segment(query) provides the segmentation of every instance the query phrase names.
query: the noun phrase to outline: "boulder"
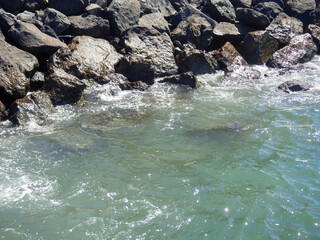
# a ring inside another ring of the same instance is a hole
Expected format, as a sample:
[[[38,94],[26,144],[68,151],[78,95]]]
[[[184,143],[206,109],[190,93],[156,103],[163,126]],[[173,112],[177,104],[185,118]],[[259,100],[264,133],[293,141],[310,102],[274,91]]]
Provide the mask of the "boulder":
[[[81,36],[84,35],[93,37],[106,39],[109,35],[109,21],[100,17],[93,15],[89,15],[83,14],[85,15],[77,16],[73,16],[69,17],[70,23],[71,21],[71,26],[68,30],[67,33],[71,35],[77,36]]]
[[[4,105],[0,100],[0,121],[3,121],[7,116],[7,112],[5,106]]]
[[[280,47],[284,46],[289,43],[292,38],[297,35],[299,35],[303,33],[303,23],[299,20],[295,18],[291,17],[290,17],[284,13],[280,13],[271,23],[266,29],[269,35],[278,40]]]
[[[306,12],[314,10],[316,7],[316,1],[314,0],[288,0],[286,1],[285,2],[285,12],[290,16],[297,17],[295,16],[300,16],[306,13]]]
[[[37,58],[30,54],[11,45],[6,42],[3,36],[0,31],[0,80],[0,101],[7,106],[16,99],[21,98],[25,96],[29,88],[29,79],[36,70],[38,66],[38,62]]]
[[[159,12],[165,17],[170,17],[176,14],[176,11],[169,0],[137,0],[140,2],[141,8],[142,13],[150,13]]]
[[[110,22],[112,33],[117,36],[121,36],[124,32],[132,26],[138,23],[140,16],[140,4],[138,0],[129,0],[125,1],[119,0],[113,0],[109,6],[108,9],[107,15]]]
[[[313,41],[312,36],[308,33],[306,33],[292,38],[289,45],[282,48],[274,53],[271,59],[267,62],[267,66],[277,68],[286,68],[291,67],[299,63],[303,63],[308,61],[312,59],[317,52],[317,47]]]
[[[210,46],[213,39],[213,28],[211,24],[204,18],[199,15],[191,15],[185,20],[180,22],[178,26],[173,30],[171,34],[171,38],[178,41],[183,44],[190,43],[196,46],[197,48],[202,49],[206,49]]]
[[[87,1],[81,0],[50,0],[49,3],[49,7],[52,8],[53,8],[64,14],[68,16],[73,15],[81,14],[84,10],[86,6],[85,3]]]
[[[88,14],[97,16],[102,17],[104,14],[104,9],[100,6],[97,4],[92,4],[88,5],[85,9],[85,12],[89,13]]]
[[[239,44],[238,49],[242,55],[249,64],[257,64],[261,65],[266,63],[279,48],[279,45],[277,40],[269,35],[266,31],[255,31],[247,34],[243,41]]]
[[[150,88],[150,86],[144,82],[140,81],[131,82],[129,81],[125,81],[127,82],[120,83],[119,86],[121,90],[137,90],[144,91]]]
[[[160,32],[161,33],[165,32],[169,34],[170,34],[169,24],[168,23],[165,19],[161,13],[152,13],[144,15],[139,19],[138,25],[144,27],[149,28],[153,28]]]
[[[187,5],[189,4],[195,7],[196,8],[198,8],[203,5],[205,0],[170,0],[171,3],[174,8],[178,11],[180,11],[182,7]]]
[[[175,62],[173,51],[173,44],[167,33],[161,33],[155,29],[137,26],[130,29],[123,37],[124,45],[128,55],[117,65],[117,72],[121,73],[131,81],[142,81],[151,84],[154,82],[154,77],[159,77],[171,75],[177,73],[178,68]]]
[[[253,9],[265,15],[271,20],[273,20],[279,14],[284,11],[284,6],[282,1],[271,1],[267,0],[269,1],[258,1],[258,2],[254,7]]]
[[[36,72],[32,77],[30,80],[30,91],[34,91],[38,90],[43,87],[45,80],[45,78],[44,73],[40,72]]]
[[[19,46],[23,49],[33,54],[38,55],[51,55],[59,49],[62,48],[67,48],[67,45],[59,40],[48,35],[40,31],[35,25],[18,21],[10,28],[9,32],[8,32],[10,36],[16,43]]]
[[[210,13],[213,19],[214,19],[220,22],[235,22],[236,18],[236,15],[234,7],[230,1],[228,0],[208,0],[207,2]]]
[[[4,11],[3,9],[0,9],[0,27],[2,30],[2,31],[6,33],[14,24],[15,22],[15,15],[12,14]]]
[[[82,95],[83,90],[86,88],[85,82],[70,74],[66,73],[63,69],[57,68],[53,68],[48,74],[45,81],[44,88],[48,94],[51,100],[54,105],[73,104],[79,101]]]
[[[249,8],[237,8],[236,11],[236,15],[238,20],[247,25],[259,29],[265,29],[270,23],[270,22],[269,18],[265,15],[253,9]]]
[[[20,125],[24,125],[31,121],[36,123],[39,125],[47,124],[48,120],[48,116],[55,111],[54,107],[47,93],[41,91],[37,91],[21,99],[16,100],[11,106],[9,110],[9,119],[15,124]]]
[[[314,43],[316,43],[316,44],[318,48],[318,54],[320,50],[320,27],[316,25],[312,24],[310,24],[309,26],[308,24],[307,31],[310,35],[311,33],[311,35],[313,39]]]
[[[0,0],[0,6],[2,6],[4,10],[9,12],[13,13],[20,10],[23,5],[24,1],[25,0]]]
[[[71,26],[71,23],[67,16],[60,12],[52,8],[46,8],[42,14],[41,15],[38,11],[37,14],[37,18],[42,21],[44,25],[47,25],[51,27],[55,32],[58,35],[62,34],[65,31]]]
[[[252,4],[252,0],[230,0],[231,3],[236,7],[243,7],[250,8]]]
[[[287,81],[278,86],[278,90],[279,90],[283,91],[287,93],[299,91],[306,91],[310,89],[309,87],[304,85],[298,81],[297,80],[293,80],[291,81]]]
[[[25,0],[24,3],[24,7],[22,7],[28,11],[35,12],[36,10],[45,9],[48,3],[48,1],[46,0]]]
[[[192,88],[199,88],[200,86],[200,84],[196,77],[193,73],[194,72],[188,72],[184,73],[167,77],[160,81],[162,83],[166,82],[168,83],[184,85],[190,86]]]
[[[90,3],[92,4],[96,4],[100,6],[101,8],[105,8],[108,7],[108,6],[111,2],[113,0],[91,0]]]

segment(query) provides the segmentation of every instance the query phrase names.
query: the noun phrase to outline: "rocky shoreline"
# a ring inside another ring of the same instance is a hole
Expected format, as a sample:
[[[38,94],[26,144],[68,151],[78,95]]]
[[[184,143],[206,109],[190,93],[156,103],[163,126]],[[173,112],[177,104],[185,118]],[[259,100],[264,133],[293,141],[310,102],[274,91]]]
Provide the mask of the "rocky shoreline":
[[[266,65],[271,68],[280,68],[287,71],[302,63],[309,61],[320,51],[320,2],[313,0],[150,0],[0,0],[0,120],[8,119],[15,124],[23,125],[32,118],[39,124],[44,124],[48,115],[53,112],[55,106],[65,104],[74,104],[79,101],[84,90],[94,84],[116,84],[121,90],[147,90],[155,81],[186,85],[194,89],[200,86],[196,76],[200,74],[213,73],[223,68],[225,74],[224,80],[236,85],[249,80],[253,82],[261,77],[261,73],[252,65]],[[279,89],[286,92],[309,90],[298,82],[293,81],[279,84]]]

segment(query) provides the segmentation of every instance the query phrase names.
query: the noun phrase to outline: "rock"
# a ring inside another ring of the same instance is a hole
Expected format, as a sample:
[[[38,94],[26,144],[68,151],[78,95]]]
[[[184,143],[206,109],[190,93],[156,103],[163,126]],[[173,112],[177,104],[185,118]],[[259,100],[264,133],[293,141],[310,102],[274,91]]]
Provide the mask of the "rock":
[[[249,26],[256,27],[254,28],[261,29],[265,29],[270,23],[269,18],[265,15],[253,9],[247,8],[237,8],[236,11],[236,15],[238,20]]]
[[[25,0],[0,0],[0,6],[2,6],[4,10],[9,12],[13,13],[20,10],[23,5],[24,1]]]
[[[69,45],[69,49],[62,49],[56,52],[51,58],[48,65],[50,69],[59,68],[63,69],[69,74],[71,74],[81,79],[93,79],[98,81],[102,76],[106,75],[115,71],[115,66],[120,60],[122,56],[116,52],[115,48],[106,40],[102,39],[97,39],[87,36],[81,36],[73,39]]]
[[[0,100],[0,121],[3,121],[7,116],[7,114],[6,109],[4,105]]]
[[[45,80],[45,78],[44,73],[40,72],[36,72],[32,77],[30,80],[30,91],[34,91],[38,90],[43,87]]]
[[[85,8],[85,1],[83,0],[50,0],[49,3],[49,7],[52,8],[53,8],[64,14],[68,16],[73,15],[81,14]]]
[[[265,31],[255,31],[247,34],[243,41],[239,44],[238,48],[240,52],[245,59],[249,64],[257,64],[261,65],[266,63],[279,48],[279,45],[277,40],[272,37]]]
[[[178,11],[180,11],[182,7],[187,5],[189,4],[195,7],[196,8],[197,8],[203,5],[204,4],[204,0],[170,0],[171,3],[174,8]]]
[[[179,53],[176,57],[176,61],[179,68],[180,72],[187,72],[191,71],[192,72],[196,75],[211,73],[214,73],[217,68],[218,70],[218,64],[215,58],[210,54],[200,50],[194,49],[187,49]]]
[[[252,0],[230,0],[231,3],[236,7],[243,7],[250,8],[252,4]]]
[[[128,54],[125,59],[122,60],[117,67],[117,72],[121,73],[131,81],[142,81],[152,85],[154,81],[154,77],[161,77],[169,75],[176,74],[178,69],[173,54],[173,44],[167,33],[161,33],[152,28],[148,28],[137,26],[132,28],[124,35],[123,39],[125,48]]]
[[[113,34],[117,36],[121,36],[123,32],[130,28],[132,26],[138,23],[140,15],[140,3],[136,0],[129,0],[125,1],[119,0],[113,0],[109,6],[108,8],[108,12],[107,12]]]
[[[160,81],[162,83],[166,82],[169,83],[185,85],[189,86],[192,88],[198,88],[200,87],[200,83],[199,82],[193,73],[194,72],[188,72],[184,73],[167,77]]]
[[[140,81],[131,82],[127,81],[123,83],[118,84],[120,85],[118,86],[122,89],[120,90],[137,90],[144,91],[150,88],[150,86],[144,82]]]
[[[208,0],[207,2],[210,13],[213,19],[214,19],[220,22],[235,22],[236,18],[236,15],[235,10],[232,4],[229,0]]]
[[[29,79],[38,67],[38,60],[32,55],[13,46],[9,44],[5,41],[3,36],[0,31],[0,80],[0,101],[7,106],[11,104],[15,99],[21,98],[25,96],[29,88]]]
[[[102,17],[104,14],[104,9],[100,6],[97,4],[92,4],[88,5],[85,9],[85,12],[89,13],[88,14],[97,16]]]
[[[111,2],[113,0],[91,0],[90,3],[92,4],[96,4],[100,6],[101,8],[105,8],[108,7],[108,6]]]
[[[216,25],[216,26],[213,31],[214,39],[213,44],[215,48],[218,48],[222,46],[227,42],[229,41],[231,43],[236,46],[241,42],[248,33],[253,31],[255,30],[241,23],[237,23],[221,22]]]
[[[138,0],[140,3],[141,7],[141,11],[144,13],[149,13],[160,12],[164,17],[168,17],[172,16],[177,13],[176,12],[169,0]]]
[[[121,74],[119,73],[109,73],[111,74],[104,75],[100,78],[98,79],[97,83],[100,84],[106,84],[111,83],[116,85],[125,84],[128,82],[129,82],[127,78]]]
[[[310,24],[307,28],[307,32],[310,33],[313,39],[314,43],[316,43],[316,44],[318,48],[318,54],[320,50],[320,27],[316,25]]]
[[[97,38],[101,38],[106,39],[109,35],[109,21],[93,15],[84,15],[86,14],[79,16],[73,16],[69,17],[70,23],[71,21],[71,26],[68,30],[67,33],[71,35],[78,36],[83,36],[81,35],[89,36]]]
[[[31,121],[37,123],[38,125],[42,125],[48,122],[48,118],[49,114],[52,114],[55,110],[49,97],[48,94],[42,91],[38,91],[29,95],[22,99],[19,99],[14,102],[10,108],[9,113],[9,119],[15,124],[20,125],[24,125]]]
[[[315,9],[316,7],[316,1],[314,0],[288,0],[286,1],[285,2],[285,12],[290,16],[296,17],[297,16],[302,15],[308,11],[311,11]]]
[[[320,10],[319,5],[316,9],[309,12],[309,11],[304,14],[301,16],[299,16],[299,20],[300,18],[304,25],[304,27],[306,27],[310,24],[314,24],[315,25],[320,26]]]
[[[294,81],[287,81],[278,86],[278,89],[287,93],[299,91],[306,91],[310,89],[308,86],[304,86],[303,84],[296,80],[292,80]]]
[[[153,28],[160,32],[161,33],[165,32],[169,34],[170,34],[169,24],[168,23],[165,19],[161,13],[152,13],[144,15],[139,19],[138,25],[144,27],[149,28]]]
[[[28,11],[35,12],[36,10],[45,9],[47,5],[48,1],[46,0],[25,0],[24,3],[24,7],[22,7]]]
[[[202,49],[206,49],[210,46],[213,39],[213,29],[211,24],[204,18],[199,15],[192,15],[185,20],[180,22],[178,26],[173,30],[171,34],[171,38],[180,42],[183,44],[189,43],[194,44],[197,48]]]
[[[62,34],[65,31],[71,26],[71,23],[67,16],[66,16],[60,12],[52,8],[48,8],[46,9],[45,9],[42,17],[38,12],[38,19],[42,21],[44,25],[47,25],[51,27],[55,32],[58,35]]]
[[[269,1],[264,0],[266,1],[258,1],[258,2],[254,7],[253,9],[265,15],[271,20],[273,20],[279,14],[284,11],[284,4],[280,0],[276,1]]]
[[[303,33],[303,23],[299,20],[295,18],[291,17],[290,17],[284,13],[280,13],[271,23],[266,29],[269,35],[278,40],[280,47],[284,46],[289,43],[292,38],[297,35],[299,35]]]
[[[57,39],[50,36],[40,31],[35,25],[21,22],[17,21],[8,32],[10,36],[16,43],[18,45],[23,49],[33,54],[38,55],[51,55],[59,49],[62,48],[67,48],[67,45]]]
[[[289,45],[282,48],[274,53],[271,59],[267,62],[267,66],[277,68],[284,68],[291,67],[299,63],[303,63],[308,61],[312,59],[317,52],[317,47],[313,41],[312,36],[308,33],[302,35],[296,36],[292,38]]]
[[[79,101],[81,97],[83,91],[86,87],[85,82],[80,80],[76,77],[72,75],[67,73],[63,70],[58,68],[54,68],[48,75],[45,82],[44,87],[45,91],[49,94],[51,100],[54,105],[73,104]]]
[[[5,32],[9,31],[10,27],[14,25],[15,21],[15,15],[12,14],[4,11],[3,9],[0,9],[0,28]]]

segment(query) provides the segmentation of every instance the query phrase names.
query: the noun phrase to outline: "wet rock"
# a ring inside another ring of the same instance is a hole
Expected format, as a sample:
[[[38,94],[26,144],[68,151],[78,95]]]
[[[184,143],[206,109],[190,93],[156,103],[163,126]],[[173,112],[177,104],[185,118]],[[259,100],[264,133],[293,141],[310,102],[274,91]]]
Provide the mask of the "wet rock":
[[[27,23],[20,22],[16,22],[11,28],[8,32],[10,36],[16,43],[19,46],[23,49],[33,54],[38,55],[50,55],[57,51],[58,49],[63,48],[67,48],[67,45],[57,39],[50,36],[40,31],[35,25]]]
[[[250,8],[252,4],[252,0],[230,0],[231,3],[236,7],[245,7]]]
[[[108,18],[114,35],[118,36],[123,35],[121,34],[132,26],[138,23],[140,15],[140,5],[139,1],[135,0],[121,1],[123,0],[113,0],[109,6],[108,9]]]
[[[289,43],[292,38],[303,33],[303,23],[299,20],[295,18],[291,17],[290,17],[284,13],[280,13],[271,23],[266,29],[269,35],[278,40],[280,47],[284,46]]]
[[[52,114],[55,110],[53,105],[47,93],[42,91],[38,91],[29,95],[22,99],[19,99],[14,102],[10,108],[9,113],[9,119],[15,124],[20,125],[24,125],[31,121],[32,121],[40,125],[42,125],[48,122],[48,118],[49,114]]]
[[[81,97],[83,91],[86,87],[86,83],[80,80],[76,77],[72,75],[67,73],[63,70],[58,68],[54,68],[48,75],[45,82],[44,87],[45,91],[49,94],[51,100],[54,105],[73,104],[79,101]]]
[[[200,83],[199,82],[193,73],[194,72],[188,72],[184,73],[167,77],[160,81],[162,83],[166,82],[168,83],[184,85],[190,86],[192,88],[198,88],[200,87]]]
[[[28,90],[30,81],[29,79],[38,67],[38,60],[34,56],[11,45],[6,42],[3,36],[0,31],[0,80],[0,101],[8,106],[10,103],[16,99],[24,97]]]
[[[48,8],[44,10],[43,14],[37,13],[38,17],[38,19],[42,21],[44,25],[48,25],[49,26],[54,30],[57,35],[59,35],[61,34],[71,26],[71,23],[67,16],[56,10],[52,8]]]
[[[293,16],[293,17],[297,16],[302,15],[308,11],[311,11],[315,9],[316,7],[316,1],[314,0],[289,0],[285,1],[285,11],[289,16]]]
[[[46,0],[25,0],[24,3],[24,7],[22,7],[28,11],[35,12],[36,10],[45,9],[48,3],[48,1]]]
[[[165,32],[169,34],[170,34],[169,24],[168,23],[165,19],[161,13],[149,13],[151,14],[147,14],[141,17],[137,25],[148,28],[153,28],[160,32],[161,33]]]
[[[312,24],[309,24],[307,28],[307,32],[310,33],[313,39],[313,40],[316,44],[318,48],[318,54],[320,50],[320,27],[316,25]]]
[[[270,23],[269,18],[265,15],[253,9],[249,8],[237,8],[236,11],[236,15],[238,20],[249,26],[256,27],[254,28],[261,29],[265,29]]]
[[[67,0],[69,1],[63,0],[50,0],[49,3],[49,7],[52,8],[53,8],[64,14],[68,16],[73,15],[81,14],[84,10],[86,6],[84,0]]]
[[[207,3],[212,18],[220,22],[235,22],[236,18],[236,15],[234,7],[230,1],[228,0],[208,0]]]
[[[258,1],[258,2],[254,7],[253,9],[263,14],[269,18],[271,20],[273,20],[279,14],[284,11],[284,5],[282,1],[269,1],[264,0],[266,1]]]
[[[192,15],[185,20],[180,22],[178,26],[173,30],[171,34],[171,38],[178,41],[183,44],[189,43],[194,44],[197,48],[201,49],[205,49],[209,47],[210,46],[213,39],[213,28],[211,24],[204,18],[198,15]]]
[[[190,71],[197,75],[210,73],[214,73],[217,68],[218,70],[218,64],[215,58],[209,53],[207,53],[203,51],[195,49],[187,49],[179,53],[176,57],[176,61],[179,68],[180,72],[188,72]]]
[[[125,81],[127,82],[120,83],[119,86],[121,89],[122,90],[137,90],[144,91],[150,88],[150,86],[144,82],[140,81],[131,82],[129,81]]]
[[[7,112],[5,106],[4,105],[0,100],[0,121],[3,121],[7,116]]]
[[[278,89],[287,93],[299,91],[306,91],[310,89],[309,87],[304,85],[298,81],[296,80],[292,80],[294,81],[287,81],[278,86]]]
[[[0,9],[0,28],[5,32],[9,31],[10,27],[14,25],[15,21],[15,15],[12,14],[4,11],[3,9]]]
[[[4,10],[9,12],[13,13],[20,10],[23,5],[24,1],[25,0],[0,0],[0,6],[2,6]]]
[[[36,72],[32,77],[30,80],[30,91],[34,91],[38,90],[43,87],[45,80],[45,78],[44,73],[40,72]]]
[[[79,16],[73,16],[69,17],[70,23],[71,21],[71,26],[68,30],[67,33],[71,35],[77,36],[81,36],[84,35],[93,37],[98,38],[102,38],[106,39],[109,35],[109,21],[93,15],[84,15],[86,14]]]
[[[117,72],[121,73],[127,77],[131,81],[142,81],[151,84],[154,82],[154,77],[159,77],[176,74],[178,69],[173,54],[173,44],[167,33],[161,33],[154,29],[137,26],[130,29],[123,37],[124,46],[128,54],[117,66]]]
[[[255,31],[247,34],[243,41],[239,44],[238,48],[243,57],[244,57],[249,64],[257,64],[261,65],[266,63],[279,48],[279,45],[277,40],[272,37],[265,31]]]
[[[141,7],[141,11],[144,13],[150,13],[159,12],[165,17],[169,17],[174,15],[175,13],[176,15],[176,11],[171,4],[172,3],[168,0],[138,0],[140,3]]]
[[[296,36],[292,38],[289,45],[275,52],[272,57],[267,63],[267,66],[277,68],[284,68],[291,67],[299,63],[303,63],[308,61],[312,59],[318,50],[317,47],[313,41],[312,36],[307,33],[302,35]]]
[[[105,75],[98,79],[97,83],[102,84],[114,83],[116,85],[124,84],[128,82],[129,82],[127,78],[121,74],[119,73],[111,73],[106,75]]]

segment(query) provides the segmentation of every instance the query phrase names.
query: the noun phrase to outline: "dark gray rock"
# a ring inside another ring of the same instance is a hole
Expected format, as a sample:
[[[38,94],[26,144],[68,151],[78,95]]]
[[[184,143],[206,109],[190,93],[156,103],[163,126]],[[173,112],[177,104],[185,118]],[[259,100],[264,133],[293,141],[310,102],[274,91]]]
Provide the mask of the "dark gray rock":
[[[59,49],[62,48],[67,48],[67,45],[57,39],[50,36],[40,31],[35,25],[21,22],[17,21],[11,28],[8,32],[10,36],[16,43],[19,46],[23,49],[33,54],[38,55],[51,55]]]
[[[44,25],[47,25],[51,27],[55,32],[58,35],[62,34],[65,31],[71,26],[71,23],[67,16],[56,10],[52,8],[48,8],[44,10],[43,14],[37,13],[38,17],[38,19],[42,21]]]
[[[320,27],[316,25],[312,24],[309,24],[307,28],[307,32],[310,33],[313,39],[313,40],[316,44],[318,48],[318,54],[320,50]]]
[[[271,23],[266,29],[269,35],[278,40],[280,47],[284,46],[289,43],[292,38],[303,33],[303,23],[299,20],[295,18],[291,17],[290,17],[284,13],[280,13]]]
[[[239,44],[238,48],[240,52],[245,59],[249,64],[265,64],[279,48],[279,44],[277,40],[272,37],[265,31],[255,31],[247,34],[243,41]]]
[[[286,68],[291,67],[299,63],[303,63],[308,61],[312,59],[317,52],[317,47],[313,41],[312,36],[308,33],[293,37],[289,45],[282,48],[274,53],[271,59],[267,62],[267,66],[277,68]]]
[[[12,105],[9,110],[9,118],[14,124],[21,125],[25,125],[31,121],[37,123],[38,125],[42,125],[48,123],[48,116],[56,111],[47,93],[41,91],[37,91],[21,99],[16,100]]]
[[[253,9],[265,15],[271,20],[273,20],[279,14],[284,11],[284,6],[283,2],[279,1],[258,1],[258,2],[254,7]]]
[[[252,0],[230,0],[231,3],[236,7],[245,7],[250,8],[252,4]]]
[[[278,86],[278,89],[287,93],[299,91],[306,91],[310,89],[310,87],[308,86],[303,85],[303,84],[296,80],[291,80],[293,81],[287,81]]]
[[[109,21],[100,17],[98,17],[94,15],[84,15],[86,14],[79,16],[73,16],[69,17],[70,23],[71,21],[71,26],[67,31],[68,34],[75,36],[83,36],[81,35],[89,36],[97,38],[101,38],[106,39],[109,35]]]
[[[36,72],[32,77],[30,80],[30,91],[34,91],[38,90],[43,87],[45,80],[45,78],[44,73],[40,72]]]
[[[193,73],[194,72],[185,72],[187,73],[178,74],[180,75],[175,75],[167,77],[160,81],[162,83],[166,82],[168,83],[184,85],[190,86],[192,88],[199,88],[200,86],[200,84],[196,77]]]
[[[169,34],[170,34],[169,24],[168,23],[165,19],[161,13],[149,13],[151,14],[147,14],[141,17],[137,25],[148,28],[153,28],[160,32],[161,33],[165,32]]]
[[[171,3],[174,8],[178,11],[180,11],[182,7],[187,5],[189,4],[195,7],[196,8],[198,8],[203,5],[205,0],[170,0]]]
[[[176,11],[171,4],[172,3],[168,0],[138,0],[140,3],[141,7],[141,11],[144,13],[150,13],[159,12],[165,17],[169,17],[174,15],[175,13],[176,15]]]
[[[0,28],[5,32],[9,31],[10,27],[14,25],[15,21],[15,15],[12,14],[4,11],[3,9],[0,9]]]
[[[207,2],[210,13],[213,19],[214,19],[220,22],[235,22],[236,18],[236,15],[234,7],[230,1],[228,0],[208,0]]]
[[[4,10],[9,12],[13,13],[20,10],[23,5],[24,1],[25,0],[0,0],[0,6],[2,6]]]
[[[113,0],[109,6],[108,9],[108,16],[113,34],[117,36],[121,36],[124,32],[132,26],[138,23],[140,16],[140,5],[139,1],[135,0],[121,1],[123,0]]]
[[[316,7],[316,1],[314,0],[287,0],[285,3],[285,11],[289,16],[293,16],[293,17],[301,15],[303,15],[305,12],[314,10]]]
[[[120,85],[118,86],[122,89],[120,90],[137,90],[144,91],[150,88],[150,86],[144,82],[140,81],[130,82],[131,81],[127,81],[123,83],[118,84]]]
[[[48,1],[46,0],[25,0],[24,3],[24,7],[22,7],[28,11],[35,12],[36,10],[45,9],[48,3]]]
[[[265,29],[270,23],[270,22],[269,18],[265,15],[253,9],[249,8],[237,8],[236,11],[236,15],[238,20],[247,25],[250,26],[254,27],[258,29]]]
[[[91,0],[90,3],[92,4],[96,4],[100,6],[101,8],[105,8],[109,6],[108,5],[113,1],[111,0]]]
[[[3,121],[7,116],[7,112],[5,106],[4,105],[0,100],[0,121]]]
[[[86,6],[84,0],[50,0],[49,3],[49,7],[52,8],[53,8],[64,14],[68,16],[73,15],[82,14]]]
[[[100,6],[97,4],[92,4],[88,5],[85,9],[85,13],[86,12],[91,15],[99,16],[100,17],[104,16],[104,9]]]

